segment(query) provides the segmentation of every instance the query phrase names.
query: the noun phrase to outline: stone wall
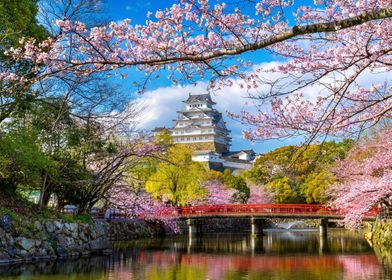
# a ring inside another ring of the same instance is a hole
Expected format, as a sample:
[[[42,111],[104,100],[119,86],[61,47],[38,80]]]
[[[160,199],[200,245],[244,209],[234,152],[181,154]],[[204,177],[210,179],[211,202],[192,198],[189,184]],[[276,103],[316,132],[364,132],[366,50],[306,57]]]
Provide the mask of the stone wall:
[[[110,253],[110,244],[107,237],[109,225],[105,222],[95,222],[91,224],[66,223],[59,220],[54,221],[43,221],[45,222],[36,221],[29,224],[25,222],[24,227],[28,229],[23,231],[14,227],[4,228],[0,228],[0,263],[8,263],[39,260],[44,259],[52,259],[72,257],[85,256],[92,254],[106,254]]]
[[[114,221],[110,222],[109,227],[108,238],[112,241],[124,241],[139,238],[146,237],[163,236],[170,233],[165,231],[164,227],[161,224],[153,222],[149,222],[140,220],[128,220],[126,221]]]
[[[177,144],[182,145],[193,151],[211,151],[219,153],[222,153],[228,151],[228,146],[223,144],[211,141],[208,142],[201,142],[183,143],[179,143]]]
[[[11,223],[7,227],[0,223],[0,264],[37,261],[38,260],[52,260],[60,258],[69,258],[93,255],[101,255],[110,254],[111,250],[111,246],[110,241],[130,240],[135,238],[165,235],[165,230],[161,224],[137,220],[117,221],[105,222],[107,221],[95,221],[91,224],[75,223],[69,223],[59,220],[53,221],[39,221],[31,222],[23,221],[23,225],[17,226]]]
[[[200,220],[201,224],[201,228],[203,233],[240,233],[250,231],[250,219],[245,219],[237,218],[239,219],[231,218],[214,218],[210,219]],[[188,226],[185,220],[182,220],[179,225],[183,233],[188,233]]]

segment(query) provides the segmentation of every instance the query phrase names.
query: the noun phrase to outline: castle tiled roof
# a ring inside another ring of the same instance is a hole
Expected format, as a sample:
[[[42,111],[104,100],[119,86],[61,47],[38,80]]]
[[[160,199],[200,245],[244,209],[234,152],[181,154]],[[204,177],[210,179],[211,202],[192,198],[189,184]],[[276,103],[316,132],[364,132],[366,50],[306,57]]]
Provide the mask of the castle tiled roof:
[[[212,101],[210,94],[206,94],[192,95],[190,94],[187,100],[182,102],[189,103],[206,102],[212,104],[216,104],[216,103]]]

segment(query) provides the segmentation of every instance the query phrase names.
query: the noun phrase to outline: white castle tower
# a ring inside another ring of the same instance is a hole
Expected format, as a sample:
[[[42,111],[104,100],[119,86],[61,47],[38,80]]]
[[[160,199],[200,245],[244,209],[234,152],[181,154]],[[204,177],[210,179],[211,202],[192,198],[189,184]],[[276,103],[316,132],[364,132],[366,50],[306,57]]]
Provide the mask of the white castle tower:
[[[209,169],[222,171],[227,168],[234,170],[239,170],[250,169],[252,166],[252,162],[255,158],[255,154],[253,150],[230,151],[231,137],[229,136],[230,132],[227,128],[221,113],[214,108],[215,104],[211,98],[210,94],[204,94],[192,95],[190,94],[187,100],[183,101],[185,104],[185,108],[178,112],[178,117],[175,121],[174,127],[169,129],[162,127],[155,128],[153,132],[156,134],[163,130],[168,131],[172,137],[174,143],[184,145],[190,148],[193,152],[192,160],[207,163]]]
[[[190,95],[186,101],[183,101],[186,105],[184,110],[178,112],[178,117],[175,121],[175,126],[169,130],[175,143],[189,144],[195,150],[211,151],[219,153],[224,153],[229,151],[231,139],[229,135],[230,131],[228,130],[220,112],[219,112],[213,107],[216,103],[212,101],[210,94],[201,94],[197,95]]]

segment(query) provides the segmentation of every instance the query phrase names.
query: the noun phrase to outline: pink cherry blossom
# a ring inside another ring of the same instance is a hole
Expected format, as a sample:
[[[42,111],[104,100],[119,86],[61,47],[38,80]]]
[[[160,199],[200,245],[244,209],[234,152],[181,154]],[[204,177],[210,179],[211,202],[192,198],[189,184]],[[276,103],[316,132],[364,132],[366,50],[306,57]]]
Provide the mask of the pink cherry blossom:
[[[252,184],[250,184],[249,187],[250,191],[250,195],[247,201],[247,204],[268,204],[272,202],[272,199],[270,194],[265,190],[263,186],[256,185]]]
[[[68,74],[84,76],[104,72],[113,72],[117,75],[124,75],[121,71],[127,67],[145,72],[147,79],[134,81],[141,93],[145,90],[149,80],[159,77],[160,70],[169,71],[168,76],[174,84],[208,79],[210,89],[219,90],[236,82],[245,90],[256,90],[257,94],[251,94],[256,101],[257,113],[245,111],[238,115],[232,114],[250,128],[243,135],[254,140],[310,135],[310,141],[317,135],[353,135],[383,119],[391,117],[392,106],[391,85],[389,79],[383,84],[364,85],[358,82],[365,72],[391,72],[392,58],[391,54],[392,40],[392,5],[390,0],[344,0],[316,1],[311,5],[303,5],[293,10],[293,0],[262,0],[245,2],[250,6],[242,11],[238,6],[212,1],[181,0],[163,10],[158,10],[142,25],[133,25],[129,19],[104,26],[89,28],[83,23],[65,18],[54,22],[61,31],[55,38],[50,38],[38,44],[32,39],[23,39],[23,47],[9,50],[8,54],[16,60],[29,60],[34,66],[35,76],[28,81],[16,79],[10,68],[0,75],[1,80],[5,80],[5,90],[12,95],[13,87],[31,87],[47,79],[53,79]],[[243,59],[242,54],[263,49],[280,58],[283,64],[272,69],[253,69],[252,63]],[[312,100],[302,94],[313,86],[317,87]],[[265,72],[285,76],[268,81],[264,77]],[[261,106],[265,100],[269,101],[269,107]],[[270,89],[258,91],[263,86],[268,85]]]
[[[173,207],[165,204],[155,199],[149,194],[143,190],[134,190],[129,185],[123,184],[117,184],[110,189],[107,195],[108,204],[126,213],[129,218],[138,218],[146,220],[160,222],[163,224],[167,231],[174,233],[180,233],[176,220],[172,219],[174,218],[177,210]]]
[[[357,227],[367,212],[378,206],[387,207],[391,207],[392,199],[392,129],[389,128],[364,141],[351,150],[347,158],[340,163],[336,169],[336,174],[341,178],[341,183],[334,187],[332,191],[334,199],[331,203],[332,206],[342,209],[347,213],[345,219],[346,224],[352,227]]]

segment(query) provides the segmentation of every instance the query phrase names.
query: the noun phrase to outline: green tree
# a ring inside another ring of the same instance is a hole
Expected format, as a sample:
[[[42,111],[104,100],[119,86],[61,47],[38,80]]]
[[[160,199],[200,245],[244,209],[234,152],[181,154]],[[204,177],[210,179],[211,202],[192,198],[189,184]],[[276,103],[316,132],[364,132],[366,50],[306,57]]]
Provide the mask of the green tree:
[[[40,41],[47,37],[48,33],[38,22],[36,18],[38,11],[37,0],[0,0],[0,42],[3,51],[6,47],[17,46],[21,37],[32,37]]]
[[[5,55],[5,51],[12,47],[19,46],[19,40],[24,37],[34,38],[39,42],[48,36],[48,32],[38,23],[36,18],[38,10],[37,4],[37,0],[2,0],[0,3],[0,72],[6,72],[11,69],[13,72],[26,78],[26,83],[22,85],[5,85],[0,82],[0,123],[10,116],[18,107],[22,107],[29,103],[35,99],[36,94],[32,94],[32,90],[29,85],[31,77],[33,78],[31,62],[21,61],[15,62],[12,58]],[[12,91],[8,90],[12,87]]]
[[[207,194],[202,185],[207,177],[207,173],[204,167],[200,163],[192,161],[192,154],[190,150],[181,145],[175,145],[169,148],[165,156],[165,160],[158,163],[156,168],[156,172],[151,176],[146,183],[146,190],[154,195],[154,196],[164,200],[167,200],[174,205],[184,205]]]
[[[274,198],[277,203],[291,203],[298,202],[298,196],[295,190],[293,189],[292,184],[289,178],[288,177],[285,177],[281,178],[275,179],[267,183],[266,186],[270,193],[274,194]]]
[[[233,175],[231,170],[229,169],[225,169],[221,178],[222,182],[227,186],[236,190],[238,191],[235,195],[235,201],[238,201],[242,203],[245,203],[248,199],[250,195],[250,190],[245,180],[240,176],[235,176]]]
[[[281,202],[293,202],[291,201],[314,203],[321,203],[326,201],[325,190],[336,181],[332,173],[328,172],[334,165],[336,161],[343,159],[354,141],[349,140],[345,140],[340,142],[329,141],[316,145],[311,145],[302,147],[290,146],[281,147],[262,156],[257,159],[253,168],[243,174],[246,178],[258,184],[279,185],[281,188],[282,178],[287,178],[292,192],[287,201],[281,198],[286,195],[277,195],[277,199]],[[289,191],[287,185],[280,190],[276,190],[277,193]],[[292,195],[296,196],[295,200]]]
[[[1,191],[14,194],[18,186],[30,186],[34,188],[39,188],[41,183],[42,171],[47,170],[51,172],[56,168],[56,163],[46,156],[41,149],[37,142],[37,134],[30,131],[22,130],[18,131],[12,131],[6,134],[0,135],[0,187]]]
[[[321,171],[309,174],[306,178],[303,184],[300,185],[301,192],[305,198],[307,203],[326,203],[328,200],[328,195],[326,191],[328,187],[337,182],[336,176],[331,172],[327,170],[323,170],[325,171]]]

